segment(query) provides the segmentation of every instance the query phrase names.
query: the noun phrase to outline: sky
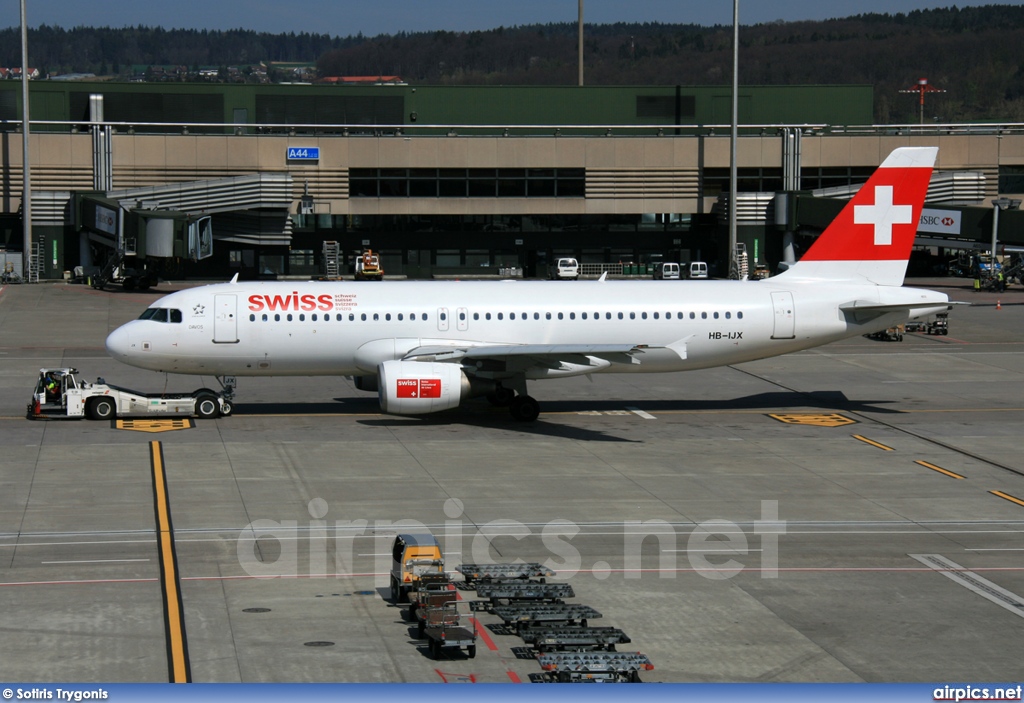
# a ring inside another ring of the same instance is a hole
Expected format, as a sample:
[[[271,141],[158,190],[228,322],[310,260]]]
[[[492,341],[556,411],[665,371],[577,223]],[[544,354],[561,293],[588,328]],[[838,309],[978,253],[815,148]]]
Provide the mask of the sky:
[[[177,0],[173,2],[150,2],[135,0],[103,0],[91,4],[75,0],[25,0],[28,25],[125,27],[138,25],[219,30],[239,28],[271,33],[308,32],[337,36],[390,34],[433,30],[470,31],[529,24],[577,21],[578,0],[210,0]],[[1005,0],[978,2],[945,0],[740,0],[740,24],[751,24],[776,21],[818,20],[870,12],[908,12],[916,9],[993,4],[1022,4]],[[584,23],[644,22],[689,23],[702,25],[731,24],[733,3],[725,0],[584,0]],[[6,1],[0,14],[0,27],[20,27],[20,2]]]

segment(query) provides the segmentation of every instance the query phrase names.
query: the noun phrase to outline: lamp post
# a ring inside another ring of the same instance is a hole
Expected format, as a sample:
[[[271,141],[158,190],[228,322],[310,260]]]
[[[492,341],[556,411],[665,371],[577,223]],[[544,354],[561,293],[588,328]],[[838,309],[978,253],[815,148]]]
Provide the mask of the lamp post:
[[[729,245],[728,258],[729,264],[728,279],[739,279],[739,273],[736,255],[737,233],[736,201],[737,197],[737,149],[738,127],[738,76],[739,0],[733,0],[733,62],[730,149],[729,215],[728,223],[729,231]]]
[[[578,86],[582,87],[584,83],[583,43],[584,39],[583,18],[583,4],[584,0],[578,0]]]
[[[22,128],[23,140],[23,180],[22,203],[23,231],[23,281],[31,282],[32,260],[32,230],[31,185],[29,142],[30,130],[29,113],[28,62],[26,9],[24,0],[20,1],[21,37],[22,104],[23,120]]]

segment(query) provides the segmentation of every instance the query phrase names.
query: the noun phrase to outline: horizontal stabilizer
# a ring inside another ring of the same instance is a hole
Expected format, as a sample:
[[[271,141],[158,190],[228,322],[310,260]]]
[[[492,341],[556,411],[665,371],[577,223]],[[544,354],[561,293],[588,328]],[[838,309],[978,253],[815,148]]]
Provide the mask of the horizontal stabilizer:
[[[839,311],[852,317],[859,324],[869,321],[889,313],[905,312],[909,314],[920,311],[916,314],[934,314],[940,308],[947,310],[951,309],[951,304],[930,302],[916,302],[881,304],[857,300],[839,305]]]

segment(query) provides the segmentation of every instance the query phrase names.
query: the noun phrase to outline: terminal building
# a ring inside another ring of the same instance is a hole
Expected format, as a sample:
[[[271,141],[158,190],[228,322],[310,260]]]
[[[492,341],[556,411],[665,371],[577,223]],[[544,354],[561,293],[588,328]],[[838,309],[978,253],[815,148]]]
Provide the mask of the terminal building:
[[[145,260],[164,277],[227,278],[311,277],[325,272],[325,243],[338,242],[344,275],[360,250],[377,251],[386,274],[416,277],[518,275],[543,278],[557,257],[573,256],[586,266],[705,260],[715,276],[727,275],[731,89],[711,86],[565,87],[144,84],[41,82],[31,83],[30,149],[33,247],[40,278],[61,278],[67,270],[102,266],[118,248]],[[990,247],[996,198],[1011,206],[1024,190],[1024,124],[872,125],[873,88],[854,86],[750,86],[739,89],[737,233],[750,261],[775,266],[798,255],[838,211],[851,188],[863,182],[894,147],[932,144],[941,148],[926,210],[930,218],[919,233],[921,267],[933,267],[949,250]],[[0,246],[20,251],[23,177],[20,84],[0,81]],[[1024,245],[1024,218],[1011,210],[998,218],[998,240],[1006,248]]]

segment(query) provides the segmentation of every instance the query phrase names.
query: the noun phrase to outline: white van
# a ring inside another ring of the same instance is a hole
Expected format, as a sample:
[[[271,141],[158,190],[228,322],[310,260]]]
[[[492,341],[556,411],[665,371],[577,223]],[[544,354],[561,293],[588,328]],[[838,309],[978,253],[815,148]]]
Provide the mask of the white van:
[[[680,267],[678,263],[672,262],[660,262],[655,265],[654,272],[654,278],[662,280],[676,280],[680,278]]]
[[[579,277],[579,266],[578,261],[574,258],[559,258],[556,265],[550,269],[550,278],[557,280],[577,280]]]
[[[698,261],[691,262],[689,270],[689,279],[704,279],[708,278],[708,268],[706,262]]]

